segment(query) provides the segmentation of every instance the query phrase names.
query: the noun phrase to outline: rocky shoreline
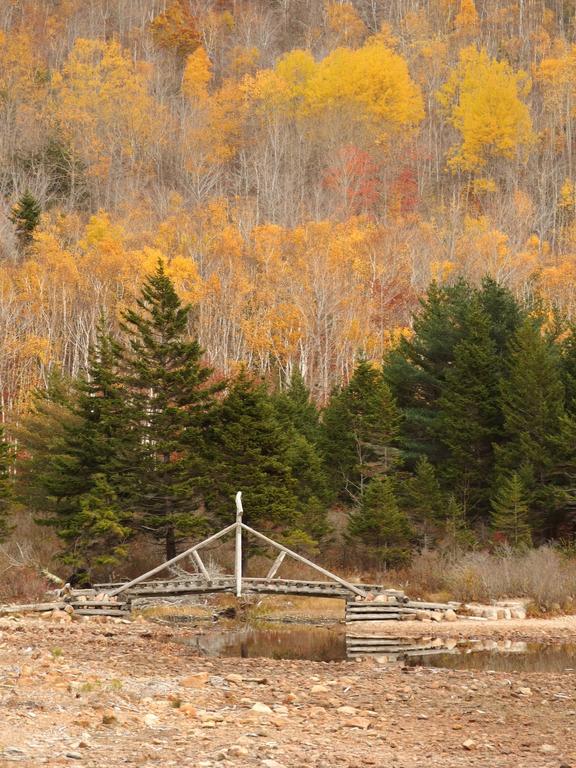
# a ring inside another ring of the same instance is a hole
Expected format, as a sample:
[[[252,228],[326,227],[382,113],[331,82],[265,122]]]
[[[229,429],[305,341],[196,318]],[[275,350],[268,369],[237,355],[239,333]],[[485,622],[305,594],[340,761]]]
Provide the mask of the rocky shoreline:
[[[476,766],[480,768],[557,768],[576,765],[576,697],[573,674],[507,673],[415,668],[378,664],[373,660],[328,663],[263,659],[207,659],[196,655],[182,640],[203,630],[99,618],[70,622],[46,621],[36,618],[0,619],[0,766],[75,766],[116,768],[125,765],[203,768],[258,766],[264,768],[394,766],[401,768]],[[576,640],[576,619],[493,622],[457,622],[436,624],[433,630],[466,636],[488,634],[497,637]],[[411,622],[394,623],[399,634]]]

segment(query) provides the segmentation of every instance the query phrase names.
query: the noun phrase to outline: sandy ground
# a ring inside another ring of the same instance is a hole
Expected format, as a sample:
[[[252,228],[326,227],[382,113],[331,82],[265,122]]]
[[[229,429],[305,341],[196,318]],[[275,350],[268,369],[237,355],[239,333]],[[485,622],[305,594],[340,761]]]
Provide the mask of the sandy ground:
[[[87,620],[60,624],[47,619],[0,620],[0,766],[133,766],[177,766],[181,768],[211,768],[237,766],[337,768],[369,766],[403,768],[472,766],[478,768],[558,768],[576,765],[576,691],[574,674],[474,672],[380,665],[373,661],[326,663],[281,661],[266,659],[204,659],[183,643],[203,629],[174,629],[150,623]],[[434,625],[434,635],[445,631],[451,635],[576,640],[576,618],[516,622],[464,622]],[[406,634],[407,623],[394,625],[393,633]]]

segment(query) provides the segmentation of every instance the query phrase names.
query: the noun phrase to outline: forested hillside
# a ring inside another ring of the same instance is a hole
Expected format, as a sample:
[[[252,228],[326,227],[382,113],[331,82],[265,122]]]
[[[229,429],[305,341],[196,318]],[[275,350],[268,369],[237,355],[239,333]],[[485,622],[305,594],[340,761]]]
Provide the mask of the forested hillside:
[[[0,6],[0,287],[0,387],[5,415],[21,410],[33,385],[44,385],[53,366],[75,375],[85,367],[100,311],[115,319],[132,303],[137,286],[162,256],[181,296],[197,306],[192,321],[211,364],[224,375],[241,363],[281,384],[299,367],[319,403],[341,379],[348,380],[359,355],[376,361],[411,325],[411,312],[430,281],[449,282],[461,275],[476,283],[486,272],[525,299],[536,292],[572,314],[576,240],[573,141],[576,81],[574,7],[570,0],[398,0],[394,2],[295,0],[5,0]]]
[[[327,510],[340,510],[339,532],[365,563],[403,567],[414,551],[436,546],[452,555],[475,546],[507,545],[517,551],[553,539],[569,549],[576,529],[576,349],[574,327],[576,264],[576,199],[573,126],[576,108],[576,9],[572,0],[397,0],[388,3],[369,0],[7,0],[0,4],[0,402],[5,439],[0,442],[0,539],[8,537],[16,521],[31,517],[54,527],[69,565],[112,570],[145,539],[160,542],[170,556],[183,540],[229,519],[232,494],[244,488],[248,518],[308,552],[336,538]]]

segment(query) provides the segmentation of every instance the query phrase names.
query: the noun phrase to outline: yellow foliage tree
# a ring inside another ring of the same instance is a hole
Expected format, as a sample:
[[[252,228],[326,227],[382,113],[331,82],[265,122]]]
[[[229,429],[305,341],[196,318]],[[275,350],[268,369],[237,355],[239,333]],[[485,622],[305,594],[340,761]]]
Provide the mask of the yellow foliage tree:
[[[467,34],[473,33],[478,30],[479,18],[474,0],[461,0],[460,7],[458,12],[455,17],[454,22],[455,29],[459,32]]]
[[[460,142],[452,147],[448,164],[454,170],[475,171],[484,167],[491,158],[503,158],[510,159],[521,156],[522,152],[532,145],[535,139],[528,107],[522,100],[530,91],[530,80],[524,71],[515,72],[507,62],[491,59],[485,49],[478,50],[474,45],[460,50],[459,62],[447,81],[437,94],[437,98],[444,112],[445,118],[460,134]]]
[[[366,26],[358,14],[357,10],[351,2],[336,2],[333,0],[328,0],[325,4],[327,27],[333,38],[336,45],[356,46],[360,44],[367,32]]]
[[[135,62],[115,41],[77,39],[61,71],[54,74],[52,83],[55,97],[55,116],[73,148],[93,175],[104,176],[108,174],[113,158],[120,165],[134,162],[137,147],[159,135],[162,113],[161,105],[155,104],[147,89],[150,68],[142,62]]]
[[[212,77],[210,60],[204,47],[200,46],[193,53],[188,56],[183,74],[182,83],[182,92],[187,98],[191,100],[195,99],[202,100],[206,99],[208,95],[208,85]]]

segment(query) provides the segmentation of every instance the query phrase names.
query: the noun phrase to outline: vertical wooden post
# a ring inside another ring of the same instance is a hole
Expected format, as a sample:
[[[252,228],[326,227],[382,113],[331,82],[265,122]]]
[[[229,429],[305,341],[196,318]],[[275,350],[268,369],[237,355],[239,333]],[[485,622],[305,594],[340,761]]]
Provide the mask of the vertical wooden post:
[[[242,593],[242,518],[243,510],[241,497],[243,492],[239,491],[236,495],[236,528],[235,551],[235,569],[236,591],[236,596],[240,597]]]

